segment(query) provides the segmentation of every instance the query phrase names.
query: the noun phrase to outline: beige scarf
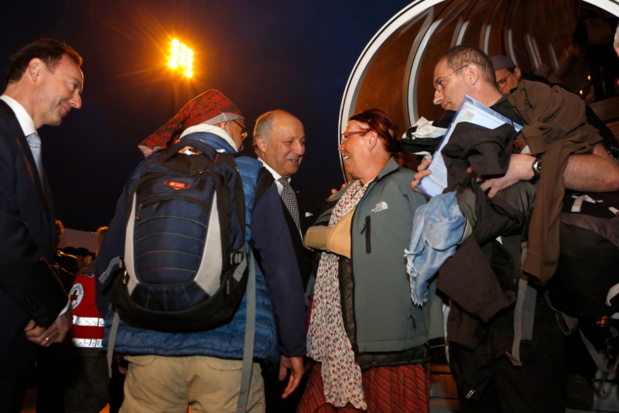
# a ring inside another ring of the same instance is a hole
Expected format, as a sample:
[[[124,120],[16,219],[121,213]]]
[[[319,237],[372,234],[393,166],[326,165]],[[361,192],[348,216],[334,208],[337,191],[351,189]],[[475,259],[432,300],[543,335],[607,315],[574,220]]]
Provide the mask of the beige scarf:
[[[362,388],[360,366],[356,364],[353,350],[345,330],[343,323],[338,274],[339,255],[323,251],[319,264],[316,281],[310,323],[307,336],[308,355],[317,361],[322,363],[322,377],[324,385],[324,394],[327,402],[337,407],[342,407],[349,403],[358,409],[367,409]],[[332,227],[343,217],[352,212],[363,197],[370,182],[364,185],[356,179],[347,189],[334,208],[328,226]]]

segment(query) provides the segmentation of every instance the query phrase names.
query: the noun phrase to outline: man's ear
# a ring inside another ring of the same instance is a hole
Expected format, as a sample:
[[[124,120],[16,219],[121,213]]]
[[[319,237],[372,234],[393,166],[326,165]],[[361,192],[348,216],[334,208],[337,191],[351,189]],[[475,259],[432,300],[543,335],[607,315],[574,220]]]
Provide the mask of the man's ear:
[[[227,121],[223,121],[212,125],[220,128],[227,132],[227,126],[228,122]]]
[[[480,70],[478,66],[474,63],[470,63],[462,70],[464,71],[463,76],[464,74],[465,78],[469,84],[474,85],[477,83],[480,77]]]
[[[30,77],[33,82],[37,82],[39,75],[40,77],[40,72],[44,67],[44,62],[38,58],[32,58],[29,63],[26,71],[26,75]]]
[[[255,136],[254,139],[255,144],[259,151],[263,153],[266,152],[267,144],[266,140],[263,137],[259,135],[257,136]]]
[[[229,122],[227,121],[223,121],[216,125],[214,125],[223,129],[229,135],[230,135],[229,128]]]
[[[517,67],[514,67],[514,72],[513,72],[515,76],[518,81],[521,79],[522,75],[522,73],[519,67],[515,66]]]

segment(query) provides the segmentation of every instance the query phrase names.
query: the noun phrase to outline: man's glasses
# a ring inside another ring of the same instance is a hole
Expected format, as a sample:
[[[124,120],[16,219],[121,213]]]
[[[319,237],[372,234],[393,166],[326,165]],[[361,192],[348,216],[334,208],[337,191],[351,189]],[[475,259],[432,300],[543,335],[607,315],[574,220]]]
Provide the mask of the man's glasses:
[[[503,78],[497,81],[496,83],[499,89],[505,87],[507,80],[513,73],[511,72],[509,72],[509,74]]]
[[[447,78],[453,74],[463,69],[469,65],[467,64],[466,64],[446,75],[439,78],[434,82],[434,86],[437,91],[441,91],[444,83]]]
[[[243,140],[247,138],[248,134],[247,129],[241,124],[235,120],[231,120],[241,128],[241,131],[242,129],[241,136]]]

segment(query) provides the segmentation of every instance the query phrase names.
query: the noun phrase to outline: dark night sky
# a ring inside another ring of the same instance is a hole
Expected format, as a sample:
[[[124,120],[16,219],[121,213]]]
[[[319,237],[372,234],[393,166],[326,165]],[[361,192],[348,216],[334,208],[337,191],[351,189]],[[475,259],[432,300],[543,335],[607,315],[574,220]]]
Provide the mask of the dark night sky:
[[[5,74],[8,57],[21,46],[39,37],[50,37],[65,41],[76,49],[84,59],[85,88],[83,108],[70,113],[59,127],[43,126],[40,131],[44,146],[43,156],[54,194],[57,217],[69,228],[91,231],[109,222],[126,178],[142,157],[136,145],[172,116],[174,79],[165,66],[165,50],[169,36],[179,36],[196,50],[196,73],[191,84],[180,84],[176,100],[179,105],[206,89],[219,88],[240,107],[251,129],[258,114],[277,108],[288,110],[304,122],[307,139],[306,154],[297,179],[323,197],[343,182],[337,151],[338,115],[343,91],[354,64],[365,46],[382,25],[410,2],[403,0],[287,0],[236,0],[220,1],[198,0],[36,0],[5,2],[0,18],[1,44],[0,70]]]

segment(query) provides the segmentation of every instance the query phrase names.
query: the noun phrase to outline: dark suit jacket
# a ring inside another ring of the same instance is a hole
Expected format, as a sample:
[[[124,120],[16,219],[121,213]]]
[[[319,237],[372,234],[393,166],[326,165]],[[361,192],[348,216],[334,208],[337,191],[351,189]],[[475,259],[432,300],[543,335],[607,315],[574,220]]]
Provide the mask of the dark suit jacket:
[[[311,191],[291,180],[291,186],[295,192],[297,199],[302,234],[304,235],[308,228],[312,226],[318,215],[320,205],[319,204]],[[312,259],[312,252],[306,249],[303,245],[303,241],[297,230],[296,226],[292,217],[284,204],[284,214],[289,228],[301,274],[304,290],[307,290],[307,284],[313,270]]]
[[[27,372],[27,368],[32,361],[35,345],[26,340],[23,329],[31,318],[39,325],[49,326],[68,302],[66,294],[50,267],[53,254],[55,237],[55,225],[49,187],[46,181],[42,184],[31,152],[25,137],[14,113],[4,101],[0,101],[0,377],[13,377]]]

